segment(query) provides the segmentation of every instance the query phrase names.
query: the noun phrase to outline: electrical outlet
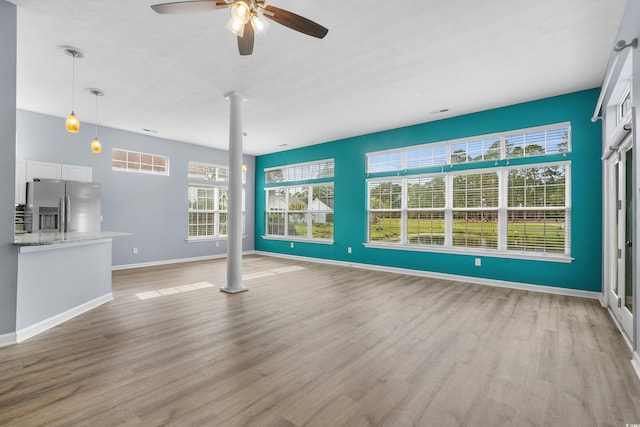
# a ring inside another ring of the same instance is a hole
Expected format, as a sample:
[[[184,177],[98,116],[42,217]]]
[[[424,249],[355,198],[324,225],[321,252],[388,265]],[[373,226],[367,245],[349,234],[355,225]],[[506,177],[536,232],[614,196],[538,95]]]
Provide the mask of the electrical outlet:
[[[291,248],[294,248],[294,242],[291,242],[290,245]]]
[[[481,259],[479,258],[475,258],[475,265],[476,267],[480,267],[481,265]]]
[[[133,254],[138,254],[138,249],[139,248],[135,247],[133,249]]]
[[[348,254],[351,254],[352,253],[352,249],[353,248],[349,247],[347,249]]]
[[[216,247],[219,247],[220,246],[220,242],[216,241]]]

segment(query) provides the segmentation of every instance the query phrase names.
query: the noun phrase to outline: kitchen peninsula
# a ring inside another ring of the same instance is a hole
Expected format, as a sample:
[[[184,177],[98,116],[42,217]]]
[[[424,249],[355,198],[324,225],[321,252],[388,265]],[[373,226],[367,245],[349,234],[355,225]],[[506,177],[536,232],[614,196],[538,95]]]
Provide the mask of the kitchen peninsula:
[[[16,321],[16,342],[23,341],[113,299],[111,274],[112,266],[112,241],[114,237],[127,235],[129,233],[109,232],[45,232],[21,234],[16,235],[14,243],[19,246]]]

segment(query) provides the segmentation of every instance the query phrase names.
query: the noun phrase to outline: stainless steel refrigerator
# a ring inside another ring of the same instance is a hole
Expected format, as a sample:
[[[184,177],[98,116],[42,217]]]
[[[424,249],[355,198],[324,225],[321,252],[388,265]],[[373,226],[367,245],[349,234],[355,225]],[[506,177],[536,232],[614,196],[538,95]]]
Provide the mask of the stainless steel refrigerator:
[[[27,204],[25,214],[25,227],[28,232],[99,232],[101,228],[101,188],[99,183],[42,179],[35,179],[27,184]]]

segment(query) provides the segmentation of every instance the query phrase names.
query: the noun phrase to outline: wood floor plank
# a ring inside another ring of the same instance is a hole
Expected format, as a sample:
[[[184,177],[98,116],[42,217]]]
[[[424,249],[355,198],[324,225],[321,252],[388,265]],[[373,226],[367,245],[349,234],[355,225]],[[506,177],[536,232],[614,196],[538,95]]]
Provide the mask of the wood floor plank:
[[[225,285],[226,265],[223,259],[113,272],[114,300],[18,345],[0,348],[0,426],[220,425],[229,426],[453,426],[550,426],[561,425],[616,426],[640,422],[640,383],[628,361],[632,355],[604,309],[596,301],[562,296],[259,256],[243,258],[245,283],[251,291],[231,296],[218,291]],[[216,287],[188,286],[208,281]]]

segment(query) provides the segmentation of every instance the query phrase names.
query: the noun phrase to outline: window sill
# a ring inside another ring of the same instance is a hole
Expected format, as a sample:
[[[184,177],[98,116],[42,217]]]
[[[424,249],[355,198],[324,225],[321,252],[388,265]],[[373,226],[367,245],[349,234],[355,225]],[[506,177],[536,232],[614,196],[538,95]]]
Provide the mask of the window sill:
[[[281,236],[267,235],[263,235],[262,238],[266,240],[275,240],[295,242],[300,242],[320,244],[331,245],[335,244],[333,240],[325,239],[316,239],[302,238],[298,236]]]
[[[193,237],[187,238],[184,240],[188,243],[208,242],[223,241],[227,241],[227,236],[219,236],[217,237]],[[243,235],[242,238],[245,239],[247,235]]]
[[[513,251],[504,251],[456,248],[433,247],[399,244],[389,244],[373,242],[367,242],[362,245],[367,248],[401,250],[417,252],[425,252],[486,257],[516,259],[540,261],[563,263],[571,263],[575,258],[562,254],[553,254],[533,253]]]

